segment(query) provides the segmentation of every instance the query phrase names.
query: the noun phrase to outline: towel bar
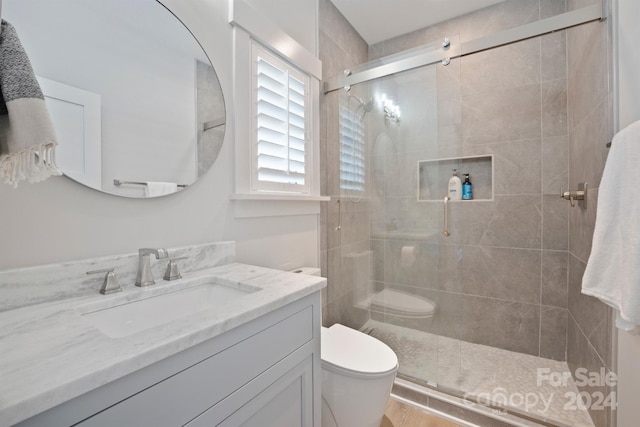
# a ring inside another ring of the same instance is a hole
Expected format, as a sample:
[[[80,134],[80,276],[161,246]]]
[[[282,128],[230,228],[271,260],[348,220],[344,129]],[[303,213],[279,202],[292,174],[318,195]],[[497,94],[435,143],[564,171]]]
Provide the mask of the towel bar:
[[[145,186],[149,184],[147,182],[127,181],[115,179],[114,178],[113,183],[114,185],[118,186],[127,184],[132,185],[141,185]],[[177,187],[185,188],[189,186],[186,184],[177,184]]]

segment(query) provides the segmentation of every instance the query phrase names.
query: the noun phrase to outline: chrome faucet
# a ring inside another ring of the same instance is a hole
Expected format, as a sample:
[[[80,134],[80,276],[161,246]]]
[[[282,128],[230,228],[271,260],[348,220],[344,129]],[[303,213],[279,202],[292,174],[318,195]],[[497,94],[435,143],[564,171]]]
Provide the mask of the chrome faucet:
[[[136,281],[135,285],[141,287],[149,286],[155,283],[150,265],[150,256],[151,254],[155,255],[156,259],[168,258],[168,251],[165,249],[159,249],[143,248],[139,250],[139,262]]]

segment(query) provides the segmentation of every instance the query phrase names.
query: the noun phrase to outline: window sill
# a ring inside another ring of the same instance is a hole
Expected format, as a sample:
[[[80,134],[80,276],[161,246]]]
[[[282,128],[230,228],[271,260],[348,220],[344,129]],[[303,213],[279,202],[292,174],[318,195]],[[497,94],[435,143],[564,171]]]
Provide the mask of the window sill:
[[[313,202],[330,201],[331,197],[321,196],[315,196],[291,194],[268,193],[264,194],[250,193],[235,193],[231,195],[231,200],[241,201],[242,200],[251,200],[258,201],[256,200],[279,201],[298,201],[307,202],[309,201]]]
[[[316,215],[320,213],[320,202],[326,201],[330,201],[330,197],[281,194],[248,194],[236,193],[231,195],[231,200],[234,201],[235,218],[251,218],[281,216],[310,215]]]

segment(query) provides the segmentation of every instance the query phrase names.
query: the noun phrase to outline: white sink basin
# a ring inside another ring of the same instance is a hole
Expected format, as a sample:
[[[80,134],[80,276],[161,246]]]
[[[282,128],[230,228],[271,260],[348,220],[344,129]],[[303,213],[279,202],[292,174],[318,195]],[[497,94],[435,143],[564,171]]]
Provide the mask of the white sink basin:
[[[82,313],[83,317],[107,336],[117,338],[128,336],[150,328],[166,324],[199,311],[214,310],[228,304],[241,297],[256,291],[258,289],[251,289],[231,287],[212,282],[206,282],[191,287],[147,297],[133,301],[124,301],[120,304]]]

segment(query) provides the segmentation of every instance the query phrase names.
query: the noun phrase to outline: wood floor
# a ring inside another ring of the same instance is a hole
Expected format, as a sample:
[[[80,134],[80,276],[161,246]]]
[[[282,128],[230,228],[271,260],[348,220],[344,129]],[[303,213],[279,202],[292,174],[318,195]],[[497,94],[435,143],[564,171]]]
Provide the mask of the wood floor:
[[[459,425],[429,414],[417,408],[406,405],[392,399],[390,399],[388,404],[380,427],[460,427]]]

